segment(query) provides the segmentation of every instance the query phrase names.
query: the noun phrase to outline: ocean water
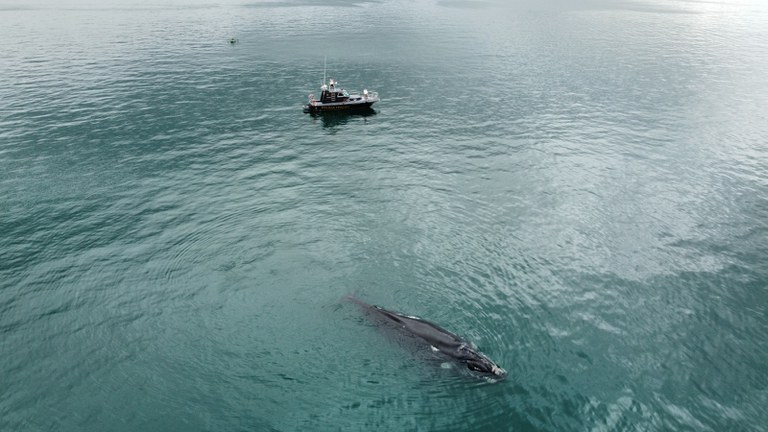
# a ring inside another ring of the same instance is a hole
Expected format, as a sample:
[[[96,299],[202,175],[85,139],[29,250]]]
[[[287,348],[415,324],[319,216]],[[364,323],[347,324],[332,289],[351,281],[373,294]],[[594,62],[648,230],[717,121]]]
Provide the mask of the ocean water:
[[[458,431],[768,431],[768,22],[768,4],[755,0],[519,0],[234,0],[156,1],[0,0],[0,431]],[[505,382],[476,381],[424,362],[393,342],[342,297],[349,294],[391,309],[425,317],[469,339],[510,373]],[[377,90],[382,99],[373,115],[311,117],[300,110],[308,93],[318,93],[325,58],[331,75],[346,88]]]

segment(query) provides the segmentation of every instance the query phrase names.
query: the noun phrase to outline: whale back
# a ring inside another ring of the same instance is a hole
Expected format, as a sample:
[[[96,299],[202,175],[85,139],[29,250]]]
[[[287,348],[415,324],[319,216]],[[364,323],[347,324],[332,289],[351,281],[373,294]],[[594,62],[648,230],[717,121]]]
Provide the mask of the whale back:
[[[376,321],[380,321],[390,327],[396,328],[401,334],[419,340],[423,343],[430,346],[432,350],[461,363],[465,364],[470,371],[491,376],[495,379],[504,379],[507,374],[505,370],[499,367],[488,357],[474,349],[471,344],[460,337],[436,324],[415,316],[406,315],[369,304],[348,295],[345,299],[357,305]]]
[[[400,326],[409,333],[420,338],[434,347],[442,351],[445,349],[456,349],[465,342],[457,335],[433,323],[418,317],[405,315],[395,312],[387,310],[378,306],[372,306],[372,308],[383,316]]]

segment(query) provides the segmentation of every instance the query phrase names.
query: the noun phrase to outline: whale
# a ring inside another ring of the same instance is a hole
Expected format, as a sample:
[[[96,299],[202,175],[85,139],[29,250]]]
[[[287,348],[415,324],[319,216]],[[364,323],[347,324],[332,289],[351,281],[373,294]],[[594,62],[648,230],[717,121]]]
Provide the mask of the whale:
[[[416,316],[407,315],[378,306],[369,304],[355,297],[347,296],[346,300],[356,305],[365,312],[372,321],[392,328],[414,341],[424,349],[428,349],[433,354],[439,358],[450,360],[473,376],[493,381],[501,380],[507,378],[507,371],[500,367],[486,355],[478,351],[473,344],[450,331],[436,324]]]

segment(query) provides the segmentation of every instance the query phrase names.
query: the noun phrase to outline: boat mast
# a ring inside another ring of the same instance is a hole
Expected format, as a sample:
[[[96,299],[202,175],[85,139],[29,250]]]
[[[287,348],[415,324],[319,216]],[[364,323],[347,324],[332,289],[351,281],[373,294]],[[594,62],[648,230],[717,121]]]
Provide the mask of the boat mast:
[[[323,81],[320,86],[325,85],[326,79],[326,74],[327,60],[327,56],[324,56],[324,70]]]

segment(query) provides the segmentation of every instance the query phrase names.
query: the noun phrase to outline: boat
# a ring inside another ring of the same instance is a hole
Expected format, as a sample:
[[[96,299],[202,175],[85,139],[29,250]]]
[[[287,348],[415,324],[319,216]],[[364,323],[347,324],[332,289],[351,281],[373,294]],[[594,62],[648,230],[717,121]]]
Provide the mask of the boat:
[[[345,89],[340,87],[338,82],[331,78],[328,83],[321,86],[320,98],[316,98],[314,94],[310,94],[308,102],[304,107],[304,113],[335,112],[354,112],[369,111],[374,103],[379,101],[379,97],[377,92],[364,89],[362,93],[350,93]]]

